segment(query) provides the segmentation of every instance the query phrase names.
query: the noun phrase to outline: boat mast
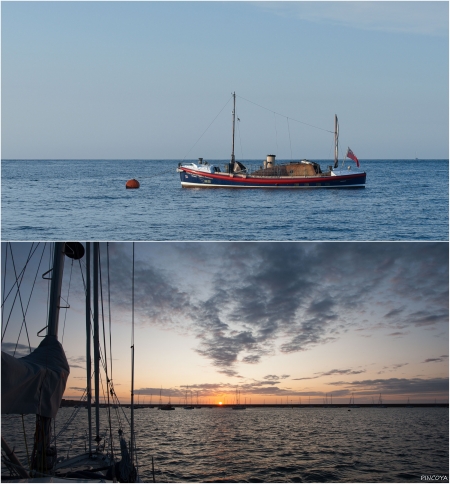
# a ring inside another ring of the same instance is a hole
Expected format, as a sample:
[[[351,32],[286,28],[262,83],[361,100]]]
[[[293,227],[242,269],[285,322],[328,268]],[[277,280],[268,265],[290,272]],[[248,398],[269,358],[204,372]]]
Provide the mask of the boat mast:
[[[99,320],[98,299],[99,281],[98,274],[99,252],[99,243],[94,241],[94,252],[93,271],[94,293],[93,295],[94,299],[93,304],[94,302],[94,381],[95,403],[96,429],[96,437],[97,447],[98,447],[101,439],[100,434],[99,397]]]
[[[87,399],[88,421],[89,434],[88,443],[90,456],[92,453],[92,407],[91,368],[91,347],[90,343],[91,337],[91,307],[90,303],[91,295],[91,281],[90,260],[91,246],[89,242],[86,242],[86,366],[87,388]]]
[[[61,289],[64,265],[65,247],[65,242],[56,242],[54,245],[53,264],[51,282],[47,331],[47,336],[54,337],[57,341],[58,335],[58,328],[60,307]],[[33,449],[31,467],[39,473],[44,474],[48,472],[54,465],[52,455],[56,455],[55,450],[51,448],[51,418],[36,414],[36,421],[35,440]]]
[[[47,335],[58,337],[58,326],[60,306],[61,290],[64,265],[64,251],[65,243],[61,242],[56,242],[54,248],[54,259],[52,273],[48,321]]]
[[[235,153],[234,155],[235,149],[235,114],[236,96],[234,91],[233,93],[233,102],[232,121],[232,146],[231,163],[235,163]]]
[[[132,266],[132,342],[131,349],[132,365],[131,384],[131,431],[130,454],[131,464],[133,465],[134,436],[134,270],[135,250],[135,246],[133,241],[133,246],[132,257],[133,261]]]
[[[338,119],[336,114],[335,117],[335,129],[334,133],[335,137],[335,144],[334,163],[334,168],[337,168],[338,166],[338,140],[339,134]]]
[[[84,248],[78,243],[71,243],[57,242],[54,244],[53,265],[52,269],[43,275],[43,277],[49,272],[51,272],[51,291],[49,301],[49,306],[47,330],[47,337],[58,339],[58,330],[60,307],[61,293],[64,265],[64,259],[66,255],[70,258],[76,260],[81,259],[84,254]],[[54,465],[56,461],[56,448],[51,446],[51,426],[52,418],[36,414],[36,426],[33,450],[31,460],[31,468],[39,473],[44,474],[48,472]]]

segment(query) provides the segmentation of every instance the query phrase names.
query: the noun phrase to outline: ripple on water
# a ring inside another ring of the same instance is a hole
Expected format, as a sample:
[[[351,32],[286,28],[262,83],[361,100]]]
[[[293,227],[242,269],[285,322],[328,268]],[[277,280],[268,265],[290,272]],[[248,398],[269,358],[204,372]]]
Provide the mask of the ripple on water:
[[[368,175],[366,188],[353,190],[199,190],[182,189],[175,170],[179,160],[101,160],[48,160],[16,161],[4,160],[2,164],[2,240],[57,240],[70,238],[80,240],[332,240],[448,240],[448,160],[416,162],[412,161],[374,160],[363,162]],[[125,190],[125,183],[132,171],[141,182],[140,190]],[[424,173],[434,172],[433,187],[421,182]],[[17,180],[28,188],[20,191],[9,188]],[[409,183],[413,179],[420,183]]]

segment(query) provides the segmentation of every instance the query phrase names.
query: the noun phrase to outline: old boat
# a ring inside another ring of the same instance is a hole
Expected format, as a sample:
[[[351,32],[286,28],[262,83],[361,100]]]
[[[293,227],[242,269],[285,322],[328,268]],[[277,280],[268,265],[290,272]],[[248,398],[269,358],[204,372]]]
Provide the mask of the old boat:
[[[236,94],[233,94],[232,129],[232,151],[230,163],[226,163],[223,171],[217,166],[199,158],[197,163],[179,163],[177,171],[180,175],[182,187],[205,188],[349,188],[365,187],[366,173],[360,169],[359,161],[349,148],[346,155],[340,167],[338,159],[338,144],[339,132],[337,116],[335,114],[335,126],[334,133],[335,141],[334,164],[323,170],[319,163],[305,159],[279,164],[275,162],[276,155],[268,155],[261,166],[254,168],[247,167],[235,159],[234,149],[235,143],[235,116]],[[355,161],[357,167],[351,166],[345,167],[344,162],[347,157]]]

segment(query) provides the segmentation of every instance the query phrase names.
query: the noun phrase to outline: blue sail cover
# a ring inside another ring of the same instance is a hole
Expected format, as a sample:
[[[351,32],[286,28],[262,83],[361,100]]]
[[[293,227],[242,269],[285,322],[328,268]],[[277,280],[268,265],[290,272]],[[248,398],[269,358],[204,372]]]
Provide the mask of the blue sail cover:
[[[70,369],[62,346],[54,336],[46,336],[39,346],[28,356],[21,358],[16,358],[2,351],[1,356],[1,413],[8,414],[36,414],[46,417],[55,418],[60,405],[70,371]]]

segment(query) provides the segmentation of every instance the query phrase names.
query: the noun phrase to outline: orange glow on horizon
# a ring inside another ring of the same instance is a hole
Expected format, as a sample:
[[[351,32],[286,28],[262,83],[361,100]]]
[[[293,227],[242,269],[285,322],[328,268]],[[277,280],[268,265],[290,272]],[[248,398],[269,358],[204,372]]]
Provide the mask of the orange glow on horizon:
[[[222,402],[217,403],[220,405],[222,405]]]

